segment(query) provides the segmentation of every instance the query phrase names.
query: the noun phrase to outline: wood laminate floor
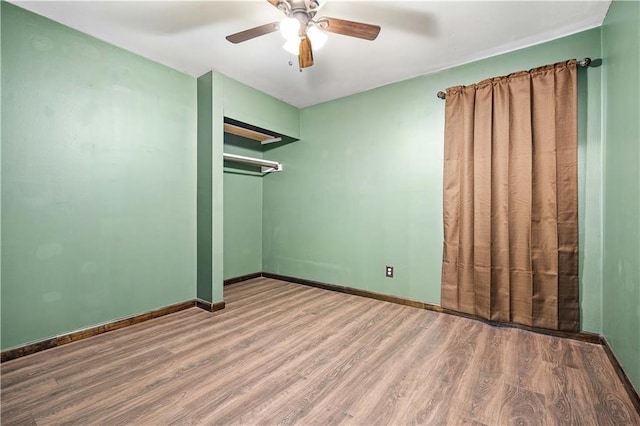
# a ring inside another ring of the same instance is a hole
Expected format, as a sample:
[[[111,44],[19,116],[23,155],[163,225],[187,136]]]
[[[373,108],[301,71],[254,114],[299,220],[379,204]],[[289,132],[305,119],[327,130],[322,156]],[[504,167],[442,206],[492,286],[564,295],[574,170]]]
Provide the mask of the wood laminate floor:
[[[505,425],[510,424],[640,424],[640,420],[601,346],[537,334],[517,329],[492,327],[478,321],[264,278],[225,287],[226,309],[212,314],[195,308],[1,364],[1,424],[101,424],[358,424],[362,425],[395,424]]]

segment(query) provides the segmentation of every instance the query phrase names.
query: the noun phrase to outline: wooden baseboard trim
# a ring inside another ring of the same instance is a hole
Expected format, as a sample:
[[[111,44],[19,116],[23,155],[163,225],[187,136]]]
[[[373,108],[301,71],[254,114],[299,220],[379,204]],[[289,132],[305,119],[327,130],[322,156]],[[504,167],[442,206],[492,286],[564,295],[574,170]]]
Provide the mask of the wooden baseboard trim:
[[[626,374],[605,338],[598,334],[586,332],[570,332],[550,330],[527,326],[523,325],[490,321],[467,314],[449,310],[436,305],[411,299],[343,286],[266,272],[245,275],[225,280],[224,285],[229,285],[260,277],[270,278],[347,294],[370,298],[388,302],[467,318],[483,322],[492,326],[517,328],[538,333],[577,340],[602,345],[610,361],[627,392],[635,408],[640,412],[640,396]],[[196,299],[171,305],[138,315],[44,340],[4,351],[0,353],[0,362],[4,362],[108,332],[136,324],[196,306],[211,313],[225,308],[225,301],[214,303]]]
[[[266,278],[276,279],[289,282],[328,290],[347,294],[370,298],[383,301],[434,311],[443,312],[442,308],[438,306],[419,301],[386,294],[373,292],[349,287],[309,280],[301,278],[275,274],[263,271],[262,276]]]
[[[514,323],[508,323],[488,320],[472,315],[444,308],[440,308],[441,312],[482,322],[495,327],[502,327],[515,328],[536,333],[550,336],[570,339],[590,343],[601,345],[603,344],[603,338],[601,335],[594,333],[581,331],[577,332],[568,331],[554,330],[530,326]]]
[[[237,283],[246,281],[250,279],[258,278],[262,276],[262,272],[255,272],[257,273],[253,273],[235,277],[225,279],[223,284],[224,286],[231,285]]]
[[[572,332],[552,330],[511,323],[505,323],[486,320],[473,315],[463,313],[443,308],[441,306],[411,299],[359,289],[332,284],[325,283],[294,277],[265,272],[262,272],[263,277],[275,279],[324,289],[393,303],[462,317],[475,320],[480,321],[489,325],[499,327],[510,327],[552,336],[572,339],[590,343],[601,344],[603,340],[601,335],[587,332]]]
[[[625,372],[611,348],[607,340],[603,336],[602,341],[603,348],[623,385],[627,392],[631,401],[638,413],[640,413],[640,396]]]
[[[28,344],[1,352],[0,357],[0,362],[4,362],[48,349],[60,346],[104,333],[136,324],[176,312],[193,307],[195,303],[194,299],[161,308],[138,315],[96,326]]]
[[[201,309],[205,310],[209,312],[213,312],[221,310],[225,308],[225,303],[224,301],[215,303],[213,303],[199,299],[195,299],[195,306]]]

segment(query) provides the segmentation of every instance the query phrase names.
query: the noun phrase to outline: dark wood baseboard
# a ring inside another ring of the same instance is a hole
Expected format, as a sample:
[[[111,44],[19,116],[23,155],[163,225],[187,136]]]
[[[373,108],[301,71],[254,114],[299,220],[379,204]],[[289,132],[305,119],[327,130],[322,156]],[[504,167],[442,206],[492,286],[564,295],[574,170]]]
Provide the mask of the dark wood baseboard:
[[[486,320],[472,315],[450,310],[437,305],[405,298],[337,285],[314,281],[301,278],[263,272],[262,277],[270,278],[328,290],[384,301],[418,308],[467,318],[479,321],[495,327],[507,327],[516,328],[541,334],[570,339],[602,345],[606,354],[624,386],[636,410],[640,413],[640,397],[603,335],[587,332],[573,332],[552,330],[511,323],[504,323]]]
[[[441,306],[411,299],[338,285],[319,282],[295,277],[263,272],[262,276],[268,278],[276,279],[333,291],[399,304],[442,313],[463,317],[483,322],[489,325],[499,327],[508,327],[521,329],[547,335],[572,339],[597,344],[602,344],[603,339],[599,334],[584,332],[571,332],[546,329],[511,323],[505,323],[487,320],[476,316],[455,311],[443,308]]]
[[[262,276],[266,278],[270,278],[299,284],[328,290],[364,297],[408,306],[440,312],[445,311],[439,306],[411,299],[380,293],[349,287],[309,280],[301,278],[275,274],[263,271]]]
[[[602,343],[604,350],[608,357],[617,374],[626,390],[636,410],[640,413],[640,396],[625,372],[611,348],[606,338],[602,338]]]
[[[213,303],[199,299],[195,299],[195,306],[201,309],[205,310],[209,312],[213,312],[221,310],[225,308],[225,303],[224,301],[215,303]]]
[[[401,297],[343,286],[266,272],[260,272],[225,280],[224,285],[229,285],[260,277],[275,279],[337,292],[369,298],[442,313],[459,316],[483,322],[495,327],[512,327],[543,334],[588,342],[602,345],[611,363],[628,393],[635,408],[640,412],[640,396],[623,369],[605,338],[598,334],[586,332],[569,332],[543,329],[523,325],[490,321],[471,315],[445,309],[437,305]],[[0,362],[4,362],[48,349],[60,346],[163,316],[196,306],[209,312],[214,312],[225,308],[225,302],[213,303],[197,299],[174,304],[138,315],[33,343],[4,351],[0,355]]]
[[[257,273],[253,273],[235,277],[225,279],[223,285],[225,286],[237,283],[246,281],[250,279],[258,278],[262,276],[262,272],[255,272]]]
[[[594,333],[582,331],[568,331],[554,330],[514,323],[509,323],[487,320],[471,314],[468,314],[444,308],[440,308],[441,312],[471,319],[479,321],[495,327],[504,327],[515,328],[555,337],[565,338],[579,341],[601,345],[603,344],[603,338],[601,335]]]
[[[48,349],[60,346],[104,333],[122,328],[190,308],[194,306],[209,312],[213,312],[221,310],[225,308],[225,302],[211,303],[198,299],[194,299],[161,308],[138,315],[78,331],[54,337],[4,351],[0,355],[0,362],[4,362]]]
[[[183,310],[195,306],[194,300],[190,300],[161,308],[138,315],[78,331],[43,340],[22,346],[4,351],[0,355],[0,362],[8,361],[17,358],[84,339],[97,335],[129,326]]]

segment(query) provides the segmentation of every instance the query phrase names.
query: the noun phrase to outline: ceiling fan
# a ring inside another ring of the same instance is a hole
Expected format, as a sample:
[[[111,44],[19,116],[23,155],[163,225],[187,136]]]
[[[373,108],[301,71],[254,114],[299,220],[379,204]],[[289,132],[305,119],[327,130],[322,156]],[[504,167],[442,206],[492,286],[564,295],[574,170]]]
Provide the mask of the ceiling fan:
[[[313,48],[318,49],[326,42],[327,35],[324,31],[369,40],[375,40],[380,32],[380,26],[328,17],[314,18],[320,7],[318,0],[266,0],[284,13],[285,17],[282,21],[270,23],[256,27],[227,36],[227,40],[234,44],[242,42],[280,30],[287,41],[284,45],[284,49],[297,56],[300,70],[313,65]]]

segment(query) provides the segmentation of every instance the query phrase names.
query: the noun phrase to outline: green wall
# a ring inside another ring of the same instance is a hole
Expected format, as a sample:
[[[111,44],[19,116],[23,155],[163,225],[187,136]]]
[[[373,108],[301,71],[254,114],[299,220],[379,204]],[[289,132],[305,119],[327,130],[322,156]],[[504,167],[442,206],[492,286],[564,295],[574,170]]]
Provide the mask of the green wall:
[[[224,225],[223,210],[223,162],[222,158],[223,148],[223,79],[219,73],[211,71],[197,79],[197,107],[198,111],[197,130],[197,265],[197,282],[196,297],[201,300],[215,303],[223,300],[223,230]]]
[[[224,105],[224,116],[246,123],[295,138],[299,138],[300,130],[299,118],[300,112],[297,108],[259,91],[236,81],[226,76],[221,75],[224,87],[223,99]]]
[[[1,83],[2,79],[2,33],[1,29],[2,23],[2,11],[3,9],[0,5],[0,145],[2,140],[2,107],[2,87]],[[2,244],[0,243],[0,321],[1,321],[2,311],[2,294],[1,290],[2,286]],[[2,234],[1,227],[3,213],[2,212],[2,198],[0,193],[0,242],[2,242]],[[0,168],[0,190],[2,187],[2,174]],[[2,162],[2,151],[1,146],[0,147],[0,167]],[[2,348],[1,343],[1,323],[0,324],[0,349]]]
[[[636,389],[640,390],[640,163],[640,3],[613,1],[602,28],[604,75],[604,138],[605,142],[604,167],[604,208],[603,333]]]
[[[262,271],[262,249],[263,179],[268,179],[272,176],[261,177],[253,167],[245,167],[230,163],[224,172],[224,278],[228,279]],[[233,154],[259,158],[263,157],[261,147],[259,142],[229,134],[225,134],[225,141],[224,152]]]
[[[8,4],[2,1],[2,237],[2,349],[144,312],[195,297],[196,177],[196,80],[190,77]]]
[[[412,79],[341,99],[303,109],[301,113],[301,141],[267,152],[264,158],[280,160],[286,165],[285,171],[264,181],[263,267],[265,271],[374,291],[439,304],[442,249],[442,183],[444,102],[435,96],[436,92],[453,85],[470,84],[486,78],[572,58],[600,57],[600,29],[595,29],[561,39],[433,74]],[[601,331],[601,118],[600,114],[601,68],[590,68],[579,72],[581,126],[579,147],[580,175],[581,300],[583,330]],[[385,265],[395,266],[395,279],[384,278]]]
[[[197,79],[197,190],[197,281],[196,296],[202,300],[212,302],[213,298],[213,177],[213,121],[213,73],[209,72]]]

